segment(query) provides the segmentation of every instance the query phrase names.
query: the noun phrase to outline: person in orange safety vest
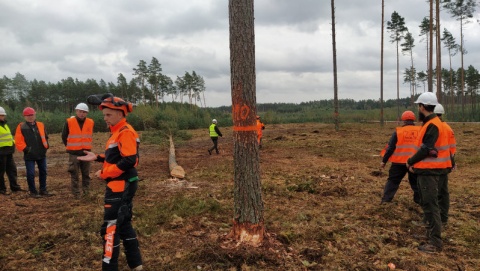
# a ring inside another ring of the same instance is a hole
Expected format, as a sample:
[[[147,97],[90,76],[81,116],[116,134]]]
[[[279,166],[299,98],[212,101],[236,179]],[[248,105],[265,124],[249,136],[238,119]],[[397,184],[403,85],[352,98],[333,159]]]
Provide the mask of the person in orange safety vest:
[[[85,151],[86,155],[77,157],[80,161],[97,161],[103,163],[102,169],[96,172],[95,176],[105,181],[106,185],[104,212],[104,222],[101,228],[101,234],[103,241],[102,271],[119,270],[118,261],[120,250],[120,240],[122,240],[125,251],[126,258],[129,268],[135,271],[143,270],[142,259],[136,233],[132,225],[132,217],[133,201],[138,185],[138,174],[136,169],[139,159],[139,148],[140,140],[136,131],[126,120],[126,115],[132,111],[132,104],[110,94],[102,96],[99,108],[103,113],[104,119],[110,129],[111,135],[106,144],[104,154],[98,155],[89,151]],[[90,103],[98,105],[95,98],[89,98]]]
[[[401,117],[403,124],[401,127],[397,127],[390,139],[386,147],[382,150],[381,155],[383,158],[381,164],[381,168],[384,168],[387,162],[391,162],[388,179],[385,185],[381,203],[391,202],[395,195],[403,178],[408,174],[408,180],[413,193],[413,201],[418,204],[420,204],[420,196],[418,188],[416,175],[408,171],[408,169],[405,164],[408,158],[416,152],[415,144],[421,127],[415,125],[415,114],[411,111],[404,111]]]
[[[257,139],[259,147],[260,149],[262,146],[262,142],[263,130],[265,129],[265,125],[261,122],[260,118],[261,117],[257,115],[256,117],[257,133]]]
[[[79,172],[81,172],[82,184],[82,189],[83,195],[87,195],[89,190],[90,180],[91,182],[90,173],[90,161],[81,161],[76,158],[79,156],[83,156],[85,155],[84,151],[92,151],[92,138],[94,126],[94,121],[90,118],[86,118],[89,111],[88,106],[84,103],[79,103],[75,108],[76,116],[73,116],[67,119],[63,128],[61,138],[66,148],[66,152],[69,154],[68,167],[68,171],[71,177],[71,190],[74,197],[78,198],[80,197],[79,180]]]
[[[53,195],[47,191],[47,165],[46,152],[49,147],[48,140],[48,135],[44,125],[42,122],[36,121],[36,112],[32,107],[27,107],[23,110],[23,114],[25,121],[18,124],[14,138],[17,150],[23,153],[26,168],[27,182],[29,190],[29,195],[34,198],[38,198],[42,196],[48,197]],[[36,189],[35,182],[35,165],[37,163],[39,179],[39,190]]]
[[[426,234],[428,242],[421,244],[418,248],[420,251],[429,253],[441,251],[443,247],[441,235],[442,230],[441,215],[438,199],[443,196],[443,191],[447,191],[445,181],[441,176],[449,173],[453,165],[449,142],[449,133],[445,126],[434,112],[434,108],[439,104],[436,95],[431,92],[426,92],[421,94],[415,102],[418,106],[419,114],[419,118],[423,123],[416,145],[418,151],[408,159],[406,165],[410,171],[416,173],[421,196],[421,206],[423,211],[427,229]]]
[[[448,174],[440,176],[441,181],[445,185],[442,187],[445,191],[439,191],[439,197],[438,201],[439,205],[442,224],[443,227],[447,224],[449,216],[450,200],[448,185]],[[455,164],[454,157],[456,153],[456,141],[453,129],[446,123],[442,117],[445,113],[444,107],[440,104],[435,106],[434,113],[441,119],[442,123],[445,127],[448,132],[449,136],[448,140],[449,142],[450,152],[452,159],[452,170],[455,169]]]

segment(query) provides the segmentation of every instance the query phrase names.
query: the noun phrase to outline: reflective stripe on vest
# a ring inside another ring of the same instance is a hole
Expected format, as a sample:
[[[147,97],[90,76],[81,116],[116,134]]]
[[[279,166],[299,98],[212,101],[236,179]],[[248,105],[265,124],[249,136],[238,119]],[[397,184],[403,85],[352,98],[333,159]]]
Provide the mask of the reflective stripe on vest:
[[[447,132],[448,130],[449,137],[448,142],[450,147],[450,151],[453,156],[456,152],[456,140],[455,138],[453,129],[445,122],[442,122],[442,123],[446,128]]]
[[[8,125],[6,123],[5,126],[0,126],[0,147],[9,147],[13,146],[14,142],[14,140]]]
[[[86,118],[81,130],[78,122],[76,118],[68,118],[67,121],[69,132],[69,134],[67,138],[67,142],[66,149],[74,151],[77,150],[81,150],[85,149],[90,150],[92,149],[92,136],[94,123],[92,119]]]
[[[210,137],[217,137],[219,136],[215,130],[216,125],[215,124],[211,124],[209,128],[210,133]]]
[[[437,140],[434,145],[438,152],[437,158],[432,157],[428,157],[415,164],[414,163],[414,168],[421,169],[443,169],[452,167],[450,152],[450,147],[448,142],[449,134],[446,128],[442,123],[438,117],[435,117],[429,121],[422,126],[418,139],[417,144],[418,150],[423,143],[422,141],[425,134],[428,126],[431,124],[435,125],[438,129],[439,133]]]
[[[389,159],[390,162],[397,163],[406,163],[409,157],[413,156],[416,151],[416,146],[418,135],[420,131],[421,127],[419,126],[408,125],[403,127],[397,127],[396,130],[397,136],[397,140],[396,147],[394,152]]]

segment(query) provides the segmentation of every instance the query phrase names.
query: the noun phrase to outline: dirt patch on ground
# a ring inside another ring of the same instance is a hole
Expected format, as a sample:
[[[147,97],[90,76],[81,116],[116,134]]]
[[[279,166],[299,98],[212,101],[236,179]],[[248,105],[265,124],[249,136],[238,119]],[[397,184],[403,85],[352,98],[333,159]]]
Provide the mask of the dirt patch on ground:
[[[378,124],[342,124],[338,133],[331,124],[309,124],[267,125],[260,155],[263,199],[265,204],[265,222],[270,241],[260,248],[252,248],[225,246],[224,237],[230,230],[233,213],[233,141],[231,129],[221,128],[224,135],[219,142],[221,153],[209,155],[207,151],[211,143],[206,129],[192,131],[192,140],[176,142],[176,158],[187,174],[184,180],[173,179],[168,174],[168,140],[154,144],[142,143],[139,169],[141,180],[134,204],[134,226],[138,232],[146,270],[387,270],[387,263],[394,263],[398,270],[474,270],[480,266],[479,237],[479,196],[478,164],[480,157],[476,124],[454,124],[458,145],[458,169],[450,175],[451,210],[450,221],[443,234],[445,245],[443,253],[423,254],[416,249],[424,234],[424,228],[418,224],[422,215],[420,208],[415,205],[407,181],[402,184],[393,202],[386,205],[379,204],[388,171],[379,169],[380,159],[378,155],[393,131],[394,124],[381,128]],[[55,197],[36,199],[29,198],[25,192],[0,197],[0,270],[100,270],[101,242],[98,232],[102,221],[104,187],[101,181],[93,180],[89,197],[74,199],[70,193],[70,181],[66,167],[67,158],[59,135],[51,135],[51,148],[48,154],[48,187]],[[26,188],[23,160],[18,152],[15,157],[19,168],[19,183]],[[102,151],[107,134],[95,134],[95,152]],[[123,255],[120,260],[121,270],[128,270]],[[100,164],[93,164],[92,173],[100,168]]]

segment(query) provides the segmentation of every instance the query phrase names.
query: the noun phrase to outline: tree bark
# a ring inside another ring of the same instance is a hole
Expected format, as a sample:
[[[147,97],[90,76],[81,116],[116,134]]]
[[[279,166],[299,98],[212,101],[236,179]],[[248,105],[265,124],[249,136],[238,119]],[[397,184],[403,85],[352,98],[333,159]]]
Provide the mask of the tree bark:
[[[430,42],[429,53],[428,74],[428,92],[433,92],[433,30],[434,32],[433,25],[433,1],[435,0],[429,0],[430,4],[430,12],[429,10],[430,16],[429,37]]]
[[[169,165],[170,175],[176,178],[178,178],[183,179],[185,176],[185,172],[183,168],[177,164],[176,160],[174,143],[173,142],[172,136],[170,134],[169,139],[170,143],[169,156]]]
[[[381,25],[381,47],[380,78],[380,124],[382,128],[384,125],[384,114],[383,93],[383,88],[384,80],[383,82],[384,66],[384,0],[382,0]]]
[[[234,220],[232,229],[228,237],[247,245],[258,246],[262,243],[265,231],[264,226],[264,209],[261,190],[259,159],[259,151],[256,132],[256,90],[255,57],[254,14],[254,0],[229,0],[230,46],[231,86],[232,100],[234,152]]]
[[[332,37],[333,59],[333,65],[334,87],[334,116],[335,130],[339,132],[339,108],[338,93],[337,74],[336,41],[335,20],[335,4],[334,0],[331,0],[331,5],[332,27]]]

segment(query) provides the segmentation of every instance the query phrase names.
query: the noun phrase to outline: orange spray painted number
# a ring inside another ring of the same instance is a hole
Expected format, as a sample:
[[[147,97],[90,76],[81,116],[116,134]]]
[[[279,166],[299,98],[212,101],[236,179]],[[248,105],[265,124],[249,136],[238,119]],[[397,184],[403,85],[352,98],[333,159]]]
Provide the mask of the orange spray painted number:
[[[235,105],[233,110],[234,116],[234,120],[237,121],[246,120],[250,112],[250,108],[246,105],[243,105],[241,106],[237,104],[238,105]]]

